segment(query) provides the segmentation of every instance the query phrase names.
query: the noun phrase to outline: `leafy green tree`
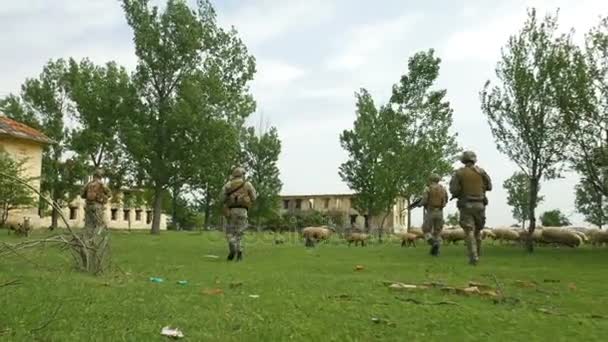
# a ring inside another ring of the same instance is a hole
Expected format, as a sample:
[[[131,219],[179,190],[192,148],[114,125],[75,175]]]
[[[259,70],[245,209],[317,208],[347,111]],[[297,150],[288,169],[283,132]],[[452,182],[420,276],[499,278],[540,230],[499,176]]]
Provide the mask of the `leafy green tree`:
[[[127,181],[127,177],[132,174],[129,168],[132,164],[128,161],[126,152],[119,136],[117,127],[120,123],[121,118],[131,115],[137,108],[136,94],[129,76],[125,69],[114,62],[110,62],[103,66],[97,66],[87,59],[77,62],[70,58],[67,79],[68,93],[75,106],[75,117],[79,125],[79,129],[73,132],[70,138],[70,147],[81,156],[88,158],[89,164],[95,168],[102,168],[109,179],[111,188],[118,189]],[[132,184],[136,181],[131,177],[128,182]]]
[[[601,229],[606,224],[608,209],[608,202],[603,194],[590,182],[583,178],[575,188],[575,205],[578,212],[584,215],[586,221],[597,226]]]
[[[456,226],[460,224],[459,219],[459,214],[457,211],[456,213],[448,214],[446,218],[446,224],[452,226]]]
[[[135,165],[144,172],[143,176],[154,190],[154,215],[151,234],[159,234],[163,189],[179,189],[197,176],[194,163],[203,160],[211,164],[219,160],[206,158],[207,146],[194,144],[209,122],[217,125],[217,121],[208,118],[224,119],[233,126],[240,126],[244,120],[255,108],[255,104],[248,93],[247,82],[251,80],[255,71],[255,62],[233,30],[226,32],[217,25],[215,11],[208,1],[198,0],[196,10],[191,10],[183,0],[168,0],[165,8],[162,12],[155,6],[150,8],[148,0],[121,0],[127,20],[134,32],[135,49],[138,60],[137,70],[134,76],[134,84],[142,105],[120,125],[122,138]],[[203,186],[212,182],[204,181]]]
[[[557,177],[572,132],[565,123],[565,117],[555,102],[555,85],[563,81],[563,75],[571,65],[570,61],[572,52],[571,35],[561,35],[556,37],[558,28],[557,17],[548,15],[540,23],[533,8],[528,13],[528,17],[519,33],[510,37],[495,71],[500,85],[492,87],[488,81],[481,93],[481,107],[487,118],[498,149],[516,163],[521,170],[529,179],[530,185],[528,208],[529,233],[533,232],[536,226],[535,212],[538,202],[539,185],[541,178],[550,179]],[[533,240],[529,238],[527,245],[529,251],[533,252]]]
[[[541,215],[541,222],[543,226],[548,227],[556,227],[567,226],[571,224],[567,217],[558,209],[545,212]]]
[[[435,173],[442,177],[452,172],[454,159],[460,150],[456,142],[456,134],[450,132],[453,121],[452,117],[453,111],[445,97],[447,93],[445,89],[432,89],[439,75],[441,59],[435,56],[434,49],[418,52],[408,60],[408,73],[402,76],[399,83],[393,86],[393,92],[390,101],[390,108],[395,111],[397,122],[393,128],[396,129],[398,146],[397,151],[400,178],[398,182],[401,194],[411,201],[412,197],[420,195],[427,184],[429,175]],[[408,218],[408,230],[410,220]]]
[[[386,213],[379,230],[379,239],[382,239],[382,226],[399,192],[400,173],[396,145],[397,138],[395,126],[396,116],[387,107],[377,108],[368,90],[363,89],[356,94],[357,102],[356,118],[353,130],[345,130],[340,136],[341,145],[349,155],[349,159],[339,167],[340,176],[356,194],[353,201],[354,208],[361,213],[374,216]]]
[[[608,17],[603,17],[597,26],[593,27],[585,36],[585,49],[581,50],[576,48],[572,58],[572,67],[567,69],[567,79],[557,84],[558,93],[556,95],[556,99],[560,107],[566,114],[568,126],[574,131],[571,137],[572,143],[569,150],[569,158],[575,170],[579,172],[585,180],[585,188],[594,187],[593,192],[608,196],[608,184],[606,180],[608,173],[608,62]]]
[[[282,183],[279,177],[280,172],[277,164],[281,150],[281,143],[276,128],[272,127],[268,131],[262,132],[261,126],[257,131],[252,127],[248,127],[243,134],[243,163],[248,174],[248,179],[256,189],[258,196],[250,212],[251,219],[260,226],[262,222],[274,216],[279,207],[280,201],[279,195],[282,187]]]
[[[50,60],[44,67],[38,78],[27,79],[22,86],[20,96],[11,95],[2,101],[2,110],[11,118],[24,121],[39,129],[55,143],[46,146],[43,153],[41,187],[42,192],[50,195],[50,198],[61,206],[66,204],[80,192],[80,185],[86,174],[83,157],[75,155],[68,158],[70,134],[64,122],[74,118],[74,109],[68,93],[67,78],[68,66],[64,59]],[[52,213],[51,229],[56,228],[58,223],[58,212],[53,208]]]
[[[522,225],[522,229],[525,229],[525,223],[529,216],[529,212],[530,204],[529,206],[530,194],[530,183],[529,178],[523,172],[516,172],[510,177],[504,181],[503,186],[507,192],[507,202],[512,208],[512,216]],[[545,198],[542,196],[537,196],[537,203],[541,203]]]
[[[5,224],[11,211],[18,208],[32,206],[35,202],[33,194],[27,187],[20,183],[10,179],[4,176],[0,176],[0,227]],[[35,179],[33,178],[25,178],[25,172],[24,165],[27,160],[15,160],[8,155],[0,146],[0,170],[4,173],[27,182]]]

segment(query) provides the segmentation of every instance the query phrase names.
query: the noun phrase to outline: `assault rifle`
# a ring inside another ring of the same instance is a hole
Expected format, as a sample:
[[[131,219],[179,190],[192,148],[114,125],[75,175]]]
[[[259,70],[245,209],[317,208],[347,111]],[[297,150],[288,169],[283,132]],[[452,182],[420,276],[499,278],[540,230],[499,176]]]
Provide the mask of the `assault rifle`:
[[[421,207],[422,206],[421,204],[422,198],[417,198],[408,206],[408,210],[410,210],[417,207]]]

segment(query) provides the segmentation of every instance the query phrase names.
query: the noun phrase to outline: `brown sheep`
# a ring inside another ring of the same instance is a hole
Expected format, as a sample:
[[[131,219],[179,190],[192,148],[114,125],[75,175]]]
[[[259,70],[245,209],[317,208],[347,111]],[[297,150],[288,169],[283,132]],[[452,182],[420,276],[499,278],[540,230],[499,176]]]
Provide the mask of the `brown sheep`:
[[[306,239],[305,245],[308,247],[313,247],[315,242],[317,242],[328,239],[332,233],[333,229],[327,226],[323,226],[319,227],[307,227],[301,230],[302,237]]]
[[[348,243],[349,248],[352,242],[356,243],[355,244],[356,247],[359,242],[363,248],[365,245],[365,241],[370,239],[370,235],[368,234],[355,232],[346,236],[345,238]]]
[[[401,241],[401,247],[407,246],[411,246],[416,247],[415,241],[418,239],[422,238],[422,237],[415,234],[404,232],[397,234],[397,235]]]
[[[443,230],[441,233],[441,237],[445,244],[447,244],[451,243],[456,244],[457,242],[465,240],[465,233],[463,229],[462,228],[459,228],[455,229],[451,229]]]

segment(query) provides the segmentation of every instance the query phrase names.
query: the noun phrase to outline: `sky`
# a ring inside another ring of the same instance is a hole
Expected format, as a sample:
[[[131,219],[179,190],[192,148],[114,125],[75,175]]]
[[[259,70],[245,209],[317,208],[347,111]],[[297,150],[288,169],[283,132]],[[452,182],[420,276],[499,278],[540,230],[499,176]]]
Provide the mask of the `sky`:
[[[249,119],[249,124],[258,126],[259,121],[277,127],[282,144],[279,166],[283,185],[282,194],[310,194],[351,192],[338,175],[338,169],[348,156],[340,147],[339,136],[343,130],[352,128],[355,117],[355,92],[364,87],[371,92],[377,105],[388,102],[392,85],[407,71],[407,61],[414,53],[432,48],[442,60],[440,75],[435,87],[447,90],[447,98],[453,109],[453,130],[461,147],[476,151],[480,165],[491,175],[495,190],[488,193],[487,223],[490,227],[514,224],[502,184],[518,167],[498,152],[485,117],[480,110],[479,92],[487,80],[494,80],[496,63],[509,36],[517,33],[526,18],[526,8],[535,7],[541,15],[559,10],[560,26],[564,31],[574,28],[577,40],[604,15],[608,15],[608,0],[555,1],[543,0],[466,1],[360,0],[214,0],[220,26],[234,26],[256,60],[258,70],[250,89],[257,102],[257,111]],[[89,58],[98,63],[114,60],[132,71],[137,63],[132,40],[132,32],[126,21],[118,0],[3,0],[0,9],[0,97],[15,93],[26,78],[37,76],[50,58]],[[542,182],[540,193],[546,197],[537,212],[560,208],[576,226],[583,225],[583,219],[574,209],[574,189],[579,177],[566,173],[563,179]],[[418,209],[412,216],[414,226],[420,224],[422,212]],[[450,202],[445,213],[456,212],[455,202]],[[447,187],[448,177],[443,182]]]

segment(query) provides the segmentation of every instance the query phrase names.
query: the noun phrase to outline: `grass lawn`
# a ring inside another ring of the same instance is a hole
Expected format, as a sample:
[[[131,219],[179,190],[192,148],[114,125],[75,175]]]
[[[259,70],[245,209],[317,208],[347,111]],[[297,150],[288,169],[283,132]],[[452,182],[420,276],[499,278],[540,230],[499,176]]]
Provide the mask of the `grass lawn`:
[[[606,341],[608,337],[608,248],[537,248],[535,255],[528,255],[519,247],[484,245],[484,254],[478,267],[467,266],[464,245],[443,247],[439,258],[429,257],[427,246],[419,242],[417,248],[401,248],[397,242],[356,247],[335,240],[308,250],[296,239],[276,246],[268,235],[249,233],[246,240],[245,259],[243,263],[225,262],[226,244],[219,233],[162,232],[161,236],[151,236],[144,232],[112,232],[113,270],[97,279],[72,270],[70,256],[50,247],[26,253],[29,262],[12,257],[0,261],[0,285],[18,279],[21,284],[0,287],[0,341],[162,341],[161,328],[170,325],[182,330],[187,341],[470,341]],[[490,297],[449,293],[436,288],[399,291],[389,289],[382,281],[396,281],[411,284],[441,282],[449,286],[462,287],[473,281],[493,286],[500,285],[507,300],[498,302]],[[21,240],[0,231],[0,241],[17,242]],[[149,277],[161,277],[165,282],[153,283]],[[222,289],[223,293],[215,295],[211,289]],[[218,255],[219,259],[207,258],[207,254]],[[356,265],[364,266],[363,270],[355,270]],[[176,283],[187,279],[186,286]]]

